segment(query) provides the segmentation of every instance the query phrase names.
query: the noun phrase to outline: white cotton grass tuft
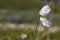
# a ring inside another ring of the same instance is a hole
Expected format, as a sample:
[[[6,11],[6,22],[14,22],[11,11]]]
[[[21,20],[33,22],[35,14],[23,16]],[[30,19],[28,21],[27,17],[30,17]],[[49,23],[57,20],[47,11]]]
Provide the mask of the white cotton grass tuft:
[[[24,33],[20,35],[21,39],[23,39],[27,38],[27,34]]]
[[[49,27],[51,26],[51,23],[49,21],[45,21],[44,23],[43,21],[44,26]]]
[[[43,17],[40,17],[40,21],[42,22],[43,26],[48,27],[50,27],[52,23],[50,21]]]
[[[46,18],[42,17],[40,17],[40,21],[42,22],[48,20]]]

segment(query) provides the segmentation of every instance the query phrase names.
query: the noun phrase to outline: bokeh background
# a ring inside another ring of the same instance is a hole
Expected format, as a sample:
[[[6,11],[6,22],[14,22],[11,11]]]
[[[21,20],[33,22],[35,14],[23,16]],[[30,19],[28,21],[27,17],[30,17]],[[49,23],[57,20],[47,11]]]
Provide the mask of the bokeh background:
[[[46,3],[47,5],[47,0],[0,0],[0,40],[47,40],[47,36],[49,33],[49,39],[52,40],[60,40],[60,0],[55,0],[54,3],[54,5],[50,8],[52,9],[51,14],[47,15],[47,18],[52,22],[52,26],[50,28],[46,29],[46,28],[42,26],[41,22],[39,20],[39,12],[43,5],[44,6]],[[20,35],[22,34],[27,34],[27,37],[23,39],[22,39]]]

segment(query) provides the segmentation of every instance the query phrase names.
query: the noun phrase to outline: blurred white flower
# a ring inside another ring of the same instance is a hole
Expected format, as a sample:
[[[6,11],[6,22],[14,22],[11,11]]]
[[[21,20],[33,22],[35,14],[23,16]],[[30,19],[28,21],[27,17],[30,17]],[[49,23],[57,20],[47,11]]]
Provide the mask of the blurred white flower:
[[[46,18],[42,17],[40,17],[40,21],[42,22],[48,20]]]
[[[27,34],[23,34],[25,33],[21,34],[20,36],[22,39],[27,38]]]
[[[52,23],[48,20],[46,18],[40,17],[40,21],[42,22],[43,26],[50,27]]]

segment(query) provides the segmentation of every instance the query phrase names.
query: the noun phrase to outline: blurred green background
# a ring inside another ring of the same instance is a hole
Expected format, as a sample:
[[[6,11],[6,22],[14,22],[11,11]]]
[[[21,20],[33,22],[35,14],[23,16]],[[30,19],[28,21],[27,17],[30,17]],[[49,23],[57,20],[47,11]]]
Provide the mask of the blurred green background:
[[[22,23],[26,23],[37,24],[37,23],[39,20],[38,21],[39,17],[39,12],[42,7],[43,6],[47,3],[45,1],[41,1],[37,0],[39,1],[35,0],[0,0],[0,24],[1,22],[4,26],[4,23],[12,22],[13,23],[18,23],[18,24]],[[35,37],[37,32],[34,31],[29,30],[31,29],[26,30],[22,29],[23,30],[16,30],[14,29],[15,30],[11,29],[4,30],[0,29],[0,40],[16,40],[17,35],[18,36],[22,34],[22,33],[26,33],[29,32],[28,35],[27,33],[28,37],[24,40],[37,40],[34,38],[37,38]],[[52,25],[54,25],[51,27],[56,26],[59,28],[60,26],[60,4],[58,4],[54,3],[54,6],[51,8],[52,10],[51,14],[47,17],[50,18],[48,17],[52,18],[50,20],[52,21]],[[60,31],[53,33],[50,34],[50,39],[53,40],[60,40]],[[39,36],[37,36],[41,39],[38,40],[46,40],[47,39],[46,37],[47,35],[44,36],[44,37],[41,35],[45,34],[45,29],[44,31],[40,33],[39,31]],[[23,40],[20,38],[18,39],[17,40]],[[30,32],[28,31],[32,31]],[[35,24],[35,26],[36,26],[36,25]],[[28,26],[27,25],[27,27],[28,27]]]

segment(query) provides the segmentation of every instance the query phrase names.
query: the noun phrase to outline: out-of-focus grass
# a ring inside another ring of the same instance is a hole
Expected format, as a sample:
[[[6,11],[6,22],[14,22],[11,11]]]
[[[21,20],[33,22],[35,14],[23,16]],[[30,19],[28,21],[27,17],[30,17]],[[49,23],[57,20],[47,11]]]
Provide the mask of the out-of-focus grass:
[[[23,33],[26,33],[26,35],[28,31],[29,32],[31,30],[27,31],[21,30],[17,30],[9,29],[5,31],[5,30],[0,29],[0,40],[22,40],[19,36]],[[28,35],[27,40],[30,40]],[[20,38],[17,39],[18,36]],[[29,33],[28,32],[28,34],[29,34]],[[25,40],[26,40],[26,39],[25,38]]]
[[[11,29],[9,28],[5,30],[0,28],[0,40],[24,40],[22,39],[21,39],[20,35],[24,33],[27,34],[27,38],[23,39],[26,40],[36,40],[37,37],[40,39],[38,40],[46,40],[47,39],[46,35],[47,36],[46,32],[47,33],[45,28],[44,31],[40,32],[38,31],[37,33],[35,30],[31,30],[31,29],[26,30],[27,27],[23,29]],[[50,36],[49,34],[51,40],[59,40],[60,39],[59,35],[60,36],[59,32],[60,34],[60,31],[57,32],[51,33],[50,32]],[[49,30],[48,28],[47,32]],[[52,32],[54,29],[53,27],[53,29]],[[32,27],[34,27],[33,25]],[[38,35],[38,36],[37,36],[37,35]]]
[[[29,31],[26,31],[24,32],[24,30],[12,30],[12,29],[8,29],[7,31],[4,31],[4,30],[0,29],[0,40],[16,40],[16,39],[18,40],[23,40],[19,37],[22,33],[26,33],[28,36],[25,40],[36,40],[36,33],[34,31],[29,32],[30,30]],[[56,32],[56,33],[50,34],[50,38],[51,40],[60,40],[60,34],[59,34],[60,32]],[[47,38],[46,36],[42,38],[42,36],[43,34],[40,33],[39,38],[40,40],[46,40]],[[16,38],[19,37],[18,39]],[[29,32],[28,34],[27,32]],[[42,39],[41,38],[42,38]]]

